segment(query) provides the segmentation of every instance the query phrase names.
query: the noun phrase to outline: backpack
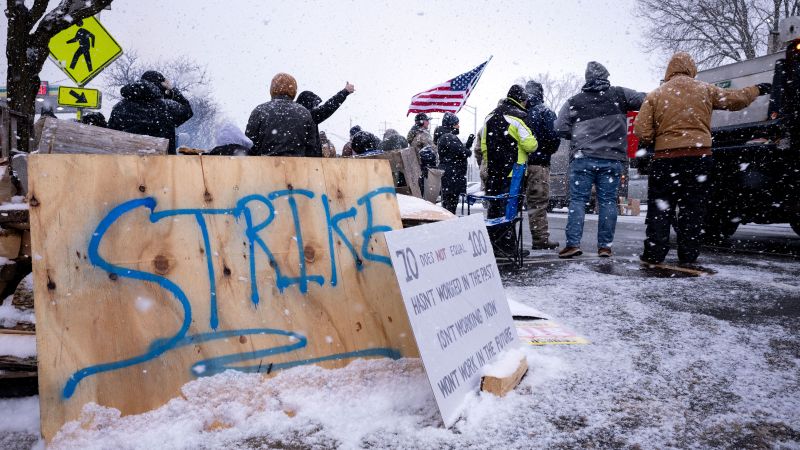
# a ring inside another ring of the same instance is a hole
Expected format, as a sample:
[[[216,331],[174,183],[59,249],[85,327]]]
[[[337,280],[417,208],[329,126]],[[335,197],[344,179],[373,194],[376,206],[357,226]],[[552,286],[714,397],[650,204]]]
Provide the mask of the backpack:
[[[554,154],[558,149],[560,144],[560,140],[554,128],[553,124],[556,119],[555,114],[548,108],[542,104],[533,107],[529,115],[529,125],[538,142],[538,152],[549,155]]]

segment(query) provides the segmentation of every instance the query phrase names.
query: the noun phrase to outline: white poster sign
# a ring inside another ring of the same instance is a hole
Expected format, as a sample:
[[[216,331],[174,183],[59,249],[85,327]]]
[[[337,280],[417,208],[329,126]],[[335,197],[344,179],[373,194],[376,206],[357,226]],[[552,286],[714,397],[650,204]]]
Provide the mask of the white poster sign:
[[[446,426],[454,425],[460,415],[462,404],[467,394],[479,390],[482,366],[491,362],[503,351],[521,345],[505,295],[482,215],[471,216],[385,233],[393,264],[419,350],[440,411]]]

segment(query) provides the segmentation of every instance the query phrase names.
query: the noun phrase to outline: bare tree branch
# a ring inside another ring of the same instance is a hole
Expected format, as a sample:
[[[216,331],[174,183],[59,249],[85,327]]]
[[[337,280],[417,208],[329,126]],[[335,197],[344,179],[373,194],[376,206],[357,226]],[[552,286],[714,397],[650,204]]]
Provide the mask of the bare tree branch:
[[[114,100],[120,100],[119,90],[123,86],[137,81],[146,70],[155,70],[159,72],[172,82],[174,86],[187,96],[190,102],[194,113],[191,119],[177,129],[179,145],[185,145],[190,147],[208,149],[214,146],[214,133],[221,112],[215,99],[210,95],[211,87],[211,81],[207,74],[207,67],[187,57],[181,57],[149,63],[140,59],[136,51],[131,50],[127,52],[104,71],[102,79],[109,97]]]
[[[796,13],[800,8],[800,0],[637,0],[636,14],[648,23],[646,47],[667,53],[686,51],[693,55],[700,66],[713,66],[728,61],[740,61],[754,58],[765,53],[777,51],[779,44],[775,35],[779,20]]]
[[[517,79],[515,83],[523,86],[529,81],[535,81],[541,84],[543,88],[544,104],[553,111],[557,112],[563,104],[572,96],[579,92],[583,83],[578,75],[571,73],[565,74],[559,77],[548,73],[539,73],[531,77],[522,77]]]

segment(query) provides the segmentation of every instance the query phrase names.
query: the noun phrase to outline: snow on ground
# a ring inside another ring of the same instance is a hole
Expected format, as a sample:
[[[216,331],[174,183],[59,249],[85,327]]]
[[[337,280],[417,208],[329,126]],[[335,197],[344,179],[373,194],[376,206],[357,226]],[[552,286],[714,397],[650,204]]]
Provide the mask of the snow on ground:
[[[589,345],[523,347],[531,369],[517,389],[502,399],[479,393],[468,399],[465,416],[450,430],[442,428],[430,388],[419,360],[357,360],[344,369],[331,371],[315,367],[298,367],[265,381],[257,375],[230,372],[188,383],[181,396],[154,412],[120,418],[118,411],[93,405],[85,407],[83,420],[67,424],[52,444],[54,449],[157,448],[216,448],[249,449],[274,448],[469,448],[473,449],[582,448],[771,448],[800,448],[800,322],[800,266],[795,262],[769,261],[743,262],[732,256],[729,262],[709,265],[719,274],[700,278],[642,278],[639,263],[623,259],[544,265],[504,277],[515,314],[528,306],[591,340]],[[15,415],[33,417],[33,407],[10,406]]]
[[[0,449],[28,449],[42,446],[38,437],[39,433],[39,401],[38,396],[33,397],[6,399],[0,399]]]

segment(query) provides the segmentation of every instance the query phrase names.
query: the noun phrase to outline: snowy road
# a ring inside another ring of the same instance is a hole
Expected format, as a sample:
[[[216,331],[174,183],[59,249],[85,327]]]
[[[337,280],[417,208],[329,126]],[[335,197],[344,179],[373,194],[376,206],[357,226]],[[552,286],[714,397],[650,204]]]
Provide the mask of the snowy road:
[[[630,448],[800,448],[800,262],[794,259],[724,252],[703,255],[703,265],[717,271],[716,275],[696,278],[646,276],[634,256],[619,256],[611,260],[543,261],[504,275],[508,298],[530,306],[592,342],[586,345],[525,347],[531,369],[519,387],[503,400],[485,394],[471,398],[465,415],[452,430],[442,429],[428,382],[418,362],[378,360],[356,362],[338,372],[306,367],[289,370],[265,382],[255,375],[231,373],[190,383],[181,398],[158,410],[139,416],[118,418],[113,410],[97,409],[86,411],[95,420],[66,427],[53,448],[426,448],[431,449]],[[14,434],[0,432],[0,448],[30,448],[37,421],[34,398],[0,405],[16,412]],[[620,221],[619,248],[635,249],[640,241],[639,222]]]

